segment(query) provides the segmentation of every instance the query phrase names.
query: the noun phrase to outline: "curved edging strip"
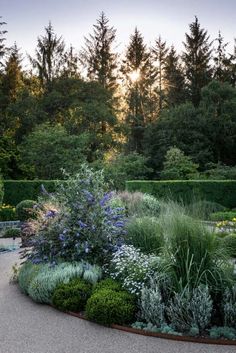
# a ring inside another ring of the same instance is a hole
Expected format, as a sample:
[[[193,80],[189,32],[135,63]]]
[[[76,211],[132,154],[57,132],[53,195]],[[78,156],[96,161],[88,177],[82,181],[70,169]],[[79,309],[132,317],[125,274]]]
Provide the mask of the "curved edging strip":
[[[113,323],[110,327],[114,329],[115,329],[129,333],[139,334],[139,335],[155,337],[171,340],[188,342],[197,343],[209,344],[220,345],[227,345],[236,346],[236,340],[218,339],[199,337],[198,338],[189,336],[182,336],[164,333],[159,333],[137,329],[130,327],[123,326],[114,324]],[[83,314],[79,313],[71,312],[67,312],[69,315],[88,321]]]

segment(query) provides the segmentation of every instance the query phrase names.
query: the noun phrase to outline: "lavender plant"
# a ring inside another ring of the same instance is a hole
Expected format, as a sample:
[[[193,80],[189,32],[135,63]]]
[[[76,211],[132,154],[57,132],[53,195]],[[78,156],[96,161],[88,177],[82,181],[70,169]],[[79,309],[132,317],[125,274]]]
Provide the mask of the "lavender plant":
[[[146,286],[142,288],[141,293],[140,307],[141,311],[141,318],[145,320],[148,323],[150,323],[158,327],[164,326],[165,322],[165,304],[164,304],[158,282],[154,280],[151,280],[150,286],[146,287]]]
[[[202,285],[198,287],[191,290],[187,287],[180,293],[175,293],[174,297],[169,303],[169,305],[166,310],[169,320],[171,324],[177,331],[182,332],[190,332],[196,329],[198,333],[202,331],[210,324],[213,307],[213,302],[209,293],[208,287]]]
[[[224,324],[225,326],[234,327],[232,328],[236,329],[236,285],[235,285],[231,288],[227,288],[224,293],[223,300],[223,308]]]

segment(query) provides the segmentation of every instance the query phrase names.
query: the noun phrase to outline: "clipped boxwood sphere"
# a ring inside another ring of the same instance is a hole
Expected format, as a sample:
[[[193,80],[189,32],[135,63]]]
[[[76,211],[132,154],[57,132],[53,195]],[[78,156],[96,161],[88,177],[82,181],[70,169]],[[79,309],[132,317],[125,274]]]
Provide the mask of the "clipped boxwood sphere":
[[[86,303],[92,292],[92,285],[80,279],[75,279],[66,284],[62,284],[58,286],[55,290],[52,298],[52,302],[54,306],[60,310],[65,311],[71,311],[78,312],[83,310],[86,304]]]
[[[36,203],[36,201],[30,200],[22,200],[16,207],[16,218],[21,221],[26,221],[31,218],[33,218],[35,217],[35,213],[33,209],[33,208]]]
[[[108,278],[101,281],[96,284],[93,290],[93,293],[97,292],[103,289],[109,289],[115,291],[122,291],[123,289],[120,283],[117,281],[111,278]]]
[[[104,325],[119,324],[121,325],[130,323],[134,321],[135,317],[135,309],[136,309],[134,296],[125,291],[116,292],[110,289],[106,289],[104,288],[94,293],[88,300],[85,309],[85,314],[88,319]]]
[[[228,234],[230,235],[225,236],[223,240],[225,246],[228,251],[229,255],[234,258],[236,258],[236,234]]]

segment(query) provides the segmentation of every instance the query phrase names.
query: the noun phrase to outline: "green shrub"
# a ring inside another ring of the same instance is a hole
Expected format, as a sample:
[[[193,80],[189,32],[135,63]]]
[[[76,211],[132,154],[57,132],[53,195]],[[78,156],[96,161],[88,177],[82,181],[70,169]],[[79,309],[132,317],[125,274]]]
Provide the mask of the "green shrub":
[[[16,216],[18,220],[22,221],[26,221],[31,218],[33,218],[35,217],[35,213],[33,209],[33,208],[36,203],[36,201],[30,200],[24,200],[17,204],[16,209]]]
[[[6,205],[2,205],[1,207],[0,205],[0,221],[12,221],[16,220],[15,206]]]
[[[192,179],[195,174],[197,174],[199,165],[194,163],[190,157],[185,155],[183,151],[182,152],[179,148],[173,147],[172,147],[166,152],[165,159],[165,160],[163,164],[163,169],[161,172],[161,179],[172,180],[181,180]]]
[[[229,255],[234,258],[236,258],[236,234],[228,234],[230,235],[226,235],[223,239],[223,240],[225,247],[228,251]]]
[[[192,290],[186,287],[181,293],[175,293],[174,298],[170,301],[169,305],[166,310],[169,320],[171,324],[177,331],[182,332],[190,332],[193,328],[197,328],[201,332],[210,324],[213,307],[213,302],[210,296],[208,287],[204,286],[200,286]]]
[[[96,284],[93,290],[93,293],[97,292],[103,289],[107,289],[115,291],[123,291],[121,283],[111,278],[107,278],[101,281]]]
[[[130,181],[126,182],[126,187],[128,191],[133,192],[137,191],[150,194],[154,196],[158,199],[163,199],[171,198],[174,200],[178,201],[182,200],[186,203],[191,203],[193,199],[205,200],[218,203],[230,209],[236,206],[236,180],[184,180],[182,181]]]
[[[136,306],[134,297],[130,294],[124,291],[119,292],[104,288],[96,292],[88,299],[85,310],[85,314],[88,319],[104,325],[118,324],[122,325],[131,323],[135,317],[135,312]]]
[[[234,218],[236,218],[236,212],[234,211],[229,211],[225,212],[215,212],[210,215],[210,220],[215,221],[222,221],[226,220],[230,221]]]
[[[127,243],[132,245],[140,249],[144,253],[153,253],[158,254],[163,243],[161,230],[157,219],[152,217],[143,217],[141,218],[133,218],[127,225],[127,232],[126,239]]]
[[[53,294],[52,301],[53,305],[57,308],[63,311],[70,311],[79,312],[83,310],[89,297],[91,296],[92,290],[92,285],[80,279],[75,279],[66,284],[62,284],[57,287],[56,288]]]
[[[236,330],[230,327],[222,326],[224,327],[213,327],[209,330],[209,334],[211,338],[215,339],[224,338],[232,340],[235,340],[236,338]]]
[[[6,204],[13,205],[15,206],[22,201],[27,199],[32,200],[36,200],[41,194],[41,186],[44,185],[45,189],[50,193],[54,192],[56,187],[56,183],[58,183],[54,180],[4,180],[4,195],[3,202]]]
[[[30,262],[25,262],[22,266],[19,271],[18,280],[19,286],[22,292],[26,294],[29,294],[28,290],[31,283],[31,282],[37,274],[41,271],[42,267],[41,265],[35,265]]]
[[[148,158],[144,157],[144,156],[134,152],[126,155],[122,154],[117,155],[112,159],[105,162],[103,167],[106,180],[112,185],[113,189],[120,190],[125,190],[125,181],[131,179],[133,180],[138,179],[147,179],[153,169],[147,166]]]
[[[18,228],[7,228],[4,232],[3,237],[6,238],[16,238],[21,236],[21,230]]]

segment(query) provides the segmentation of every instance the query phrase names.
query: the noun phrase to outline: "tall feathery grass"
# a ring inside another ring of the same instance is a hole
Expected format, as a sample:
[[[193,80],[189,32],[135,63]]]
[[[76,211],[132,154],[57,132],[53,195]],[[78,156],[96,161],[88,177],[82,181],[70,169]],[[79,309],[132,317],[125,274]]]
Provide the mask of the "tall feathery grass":
[[[162,209],[159,219],[159,223],[161,227],[164,240],[162,271],[167,272],[171,279],[172,284],[175,292],[180,292],[187,286],[190,288],[195,288],[202,284],[207,285],[213,293],[222,292],[226,286],[232,281],[233,274],[233,270],[228,257],[227,251],[211,230],[197,219],[190,217],[184,207],[173,202],[168,202]]]

